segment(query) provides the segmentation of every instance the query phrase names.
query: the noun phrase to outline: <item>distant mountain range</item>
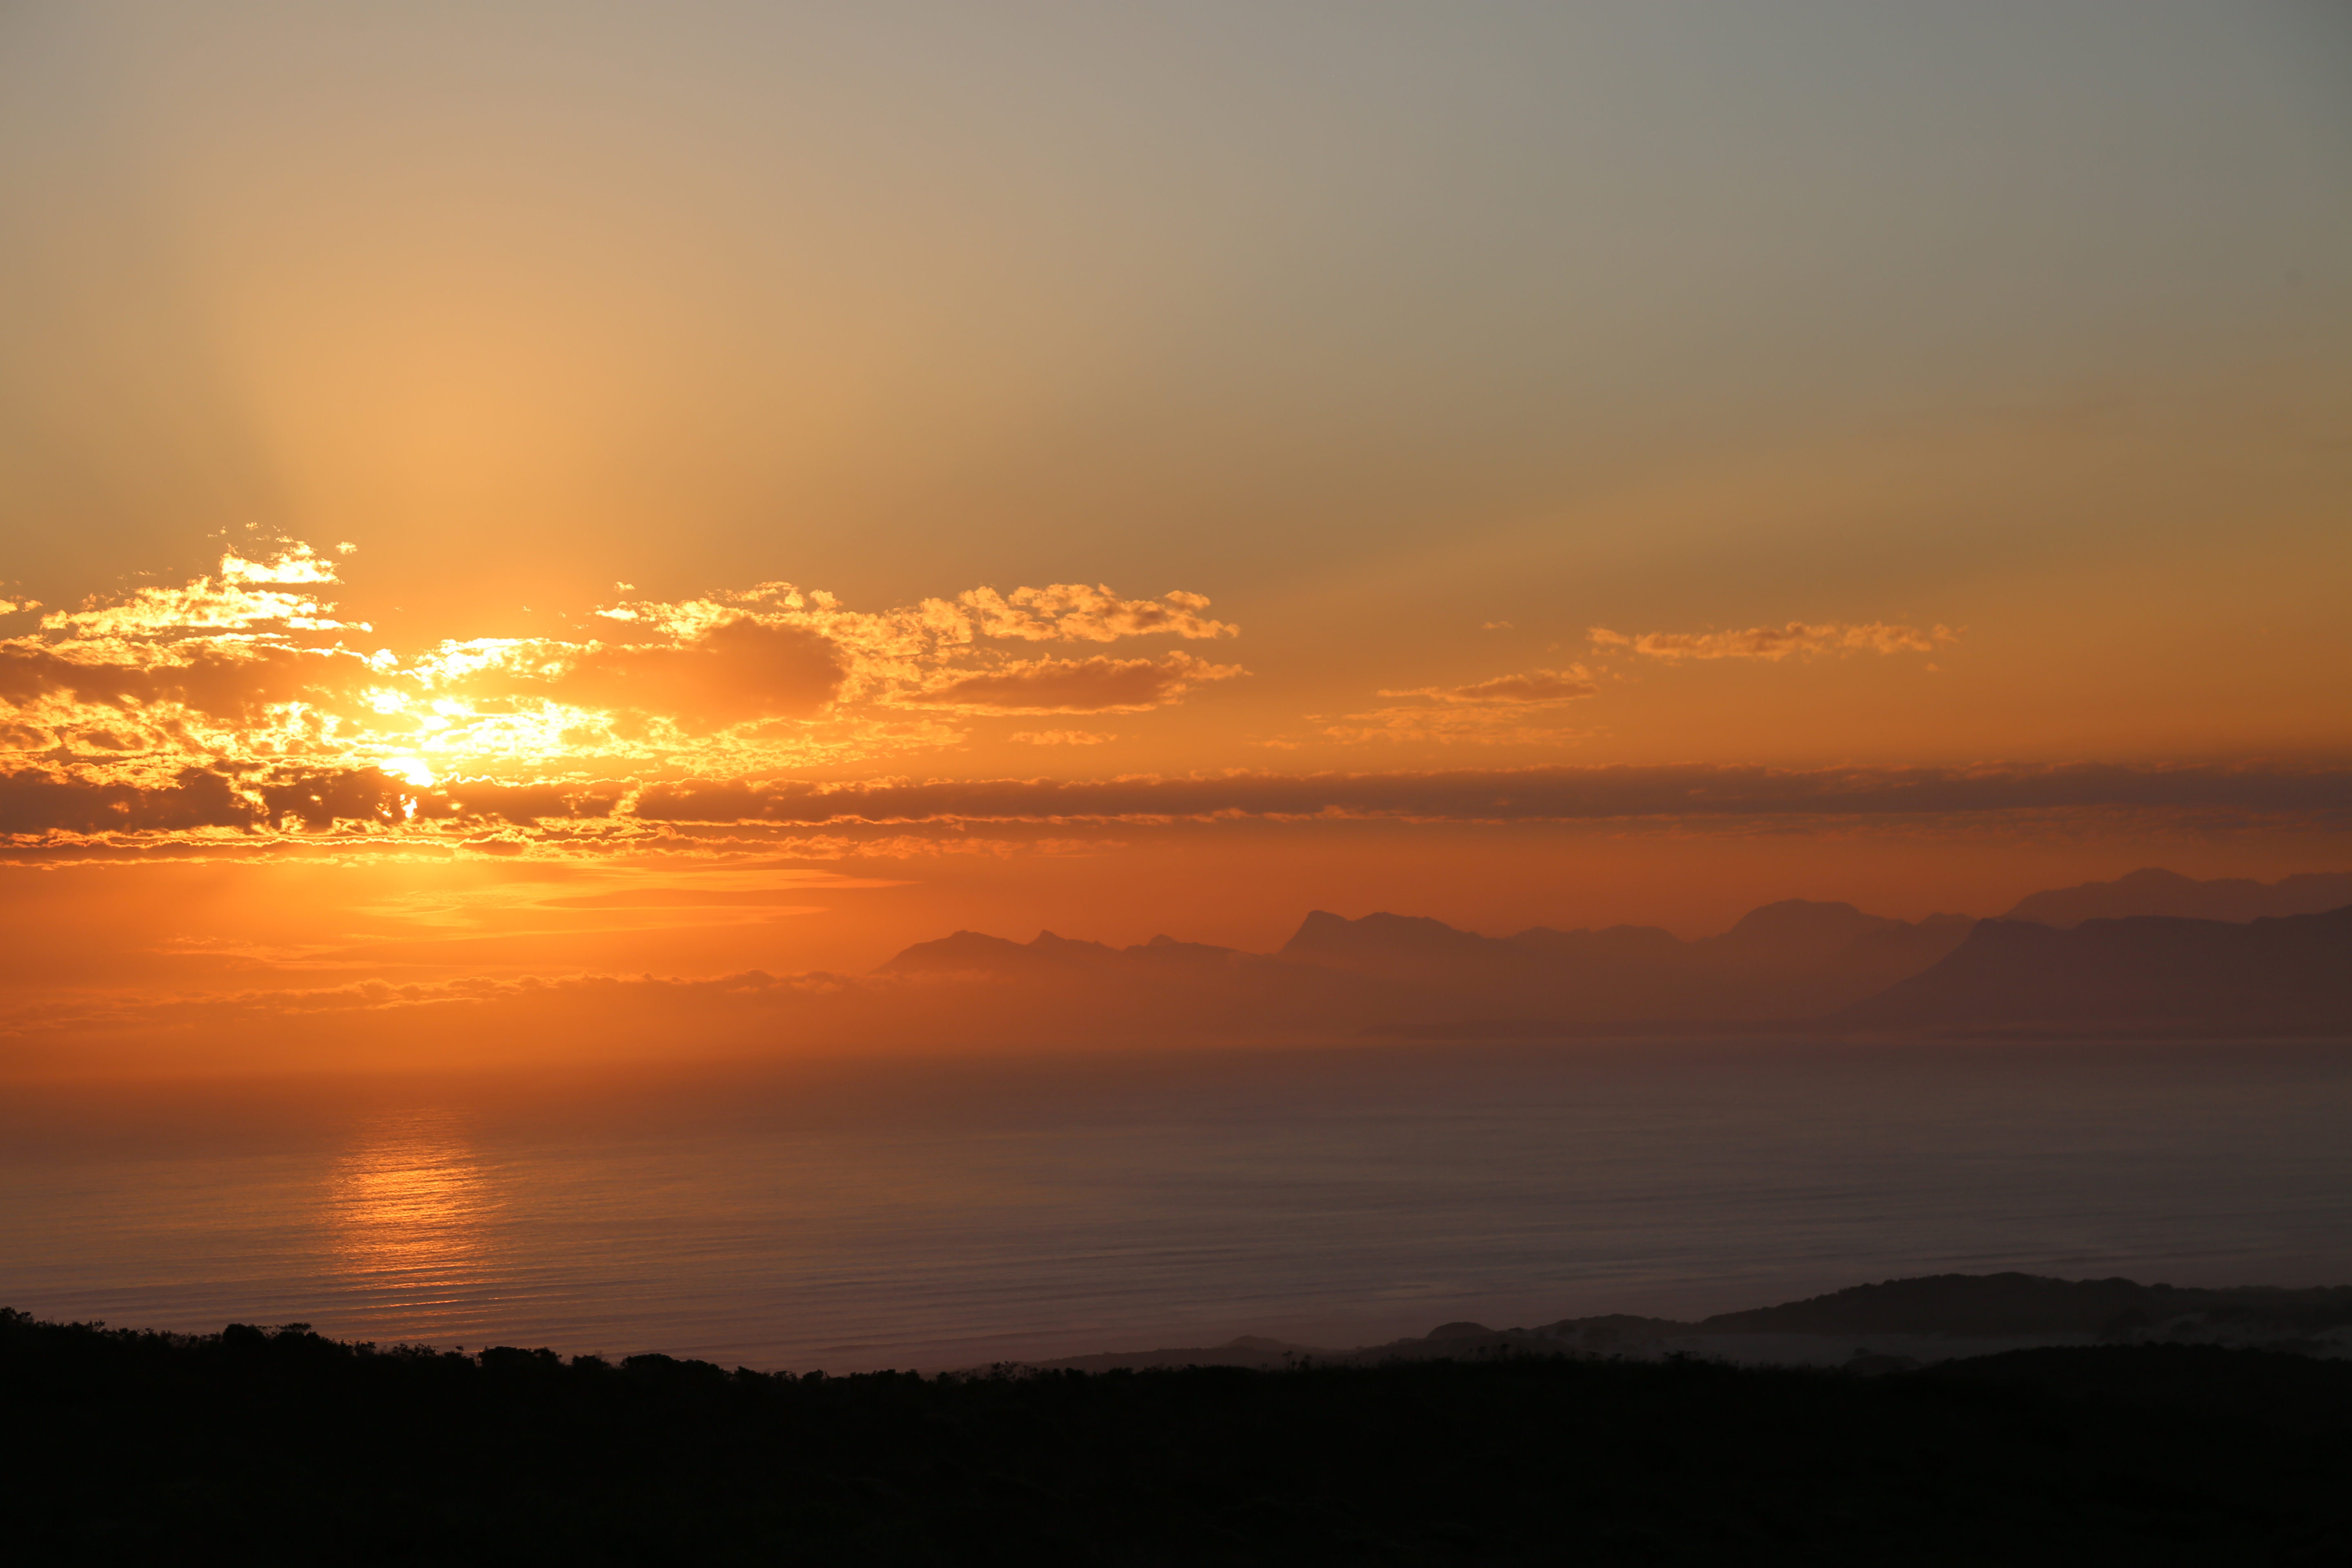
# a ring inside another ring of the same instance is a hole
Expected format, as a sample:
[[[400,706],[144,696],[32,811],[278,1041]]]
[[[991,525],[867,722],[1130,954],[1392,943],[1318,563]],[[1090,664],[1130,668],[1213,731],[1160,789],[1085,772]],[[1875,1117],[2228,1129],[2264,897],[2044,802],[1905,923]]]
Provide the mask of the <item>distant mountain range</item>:
[[[2352,1288],[2179,1288],[2117,1278],[2077,1280],[2010,1273],[1916,1277],[1858,1286],[1806,1300],[1686,1321],[1620,1314],[1570,1318],[1530,1328],[1495,1329],[1475,1322],[1442,1323],[1425,1335],[1345,1350],[1245,1336],[1213,1346],[1097,1353],[1045,1363],[1088,1371],[1194,1364],[1276,1367],[1302,1361],[1363,1363],[1565,1352],[1601,1355],[1700,1354],[1758,1363],[1818,1362],[1869,1372],[2031,1344],[2081,1342],[2247,1345],[2324,1356],[2352,1354]]]
[[[2223,921],[2249,921],[2259,918],[2318,913],[2352,904],[2352,872],[2297,874],[2268,885],[2245,879],[2194,879],[2165,869],[2143,868],[2114,880],[2032,894],[2001,917],[2067,929],[2090,920],[2155,916]]]
[[[2087,921],[2067,931],[2015,919],[1979,922],[1958,949],[1935,965],[1836,1014],[1839,1023],[1914,1030],[2045,1026],[2134,1026],[2202,1033],[2236,1027],[2352,1034],[2352,906],[2324,913],[2257,919],[2246,923],[2146,916]]]
[[[1487,937],[1421,916],[1310,912],[1283,948],[1265,955],[1165,937],[1125,949],[1044,932],[1026,944],[967,931],[906,949],[877,974],[929,988],[980,984],[1041,1021],[1137,1033],[1257,1037],[1349,1032],[1407,1038],[1537,1037],[1620,1029],[1803,1027],[1917,1032],[2158,1027],[2166,1032],[2352,1032],[2352,874],[2305,875],[2267,885],[2241,880],[2202,881],[2147,869],[2116,880],[2031,896],[2000,921],[1940,913],[1913,922],[1870,915],[1847,903],[1791,900],[1759,907],[1720,935],[1686,942],[1660,928],[1529,929],[1507,937]],[[2232,920],[2148,914],[2143,907],[2265,910],[2310,903],[2342,891],[2344,908]]]

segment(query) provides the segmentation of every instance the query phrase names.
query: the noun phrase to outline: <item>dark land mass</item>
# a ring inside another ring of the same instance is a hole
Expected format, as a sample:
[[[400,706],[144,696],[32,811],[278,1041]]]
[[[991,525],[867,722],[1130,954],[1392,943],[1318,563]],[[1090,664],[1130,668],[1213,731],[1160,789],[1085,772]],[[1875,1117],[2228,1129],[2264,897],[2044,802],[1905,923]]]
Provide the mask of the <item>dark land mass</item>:
[[[2321,912],[2352,904],[2352,872],[2295,874],[2268,885],[2247,879],[2194,879],[2164,868],[2143,868],[2114,880],[2035,893],[2022,900],[2001,917],[2066,928],[2089,920],[2154,916],[2233,921]]]
[[[1044,932],[1026,944],[967,931],[904,950],[877,973],[929,989],[969,987],[999,1002],[973,1016],[997,1016],[1009,998],[1031,1019],[1085,1018],[1088,1027],[1227,1038],[1343,1034],[1412,1039],[1496,1039],[1659,1034],[1870,1030],[1912,1033],[2140,1030],[2203,1035],[2352,1032],[2352,915],[2288,911],[2338,894],[2352,907],[2352,873],[2290,877],[2275,884],[2197,880],[2147,869],[2115,881],[2032,896],[2000,921],[1945,913],[1909,922],[1869,914],[1849,904],[1790,899],[1753,910],[1724,934],[1686,942],[1660,928],[1529,929],[1507,937],[1481,936],[1429,918],[1381,912],[1352,919],[1313,910],[1280,950],[1264,954],[1160,937],[1125,949]],[[2226,919],[2147,915],[2141,905],[2224,911]]]
[[[1881,1375],[1507,1352],[1265,1373],[1215,1367],[1098,1373],[774,1375],[652,1355],[614,1363],[514,1348],[461,1353],[343,1344],[294,1327],[187,1337],[39,1322],[0,1316],[0,1490],[12,1556],[26,1563],[1090,1564],[2335,1564],[2352,1559],[2352,1364],[2216,1346],[2104,1346],[2026,1352]]]
[[[1938,1336],[1962,1355],[1988,1342],[2068,1335],[2117,1344],[2226,1342],[2313,1355],[2352,1349],[2352,1335],[2320,1338],[2352,1327],[2352,1288],[2184,1288],[2116,1278],[2075,1281],[2006,1271],[1999,1274],[1928,1276],[1855,1286],[1822,1297],[1686,1321],[1621,1314],[1570,1318],[1529,1328],[1495,1329],[1473,1322],[1444,1323],[1423,1336],[1345,1350],[1244,1336],[1217,1346],[1103,1353],[1053,1362],[1052,1367],[1095,1371],[1198,1364],[1278,1367],[1310,1360],[1326,1364],[1368,1364],[1496,1352],[1541,1352],[1567,1349],[1593,1353],[1634,1353],[1720,1345],[1727,1336],[1804,1336],[1848,1341],[1895,1336]]]
[[[2352,906],[2324,913],[2258,919],[2244,923],[2160,917],[2091,920],[2065,931],[2025,921],[1980,921],[1952,953],[1927,970],[1835,1015],[1839,1025],[1932,1031],[2036,1026],[2150,1028],[2179,1032],[2244,1031],[2332,1034],[2352,1032]]]
[[[1537,927],[1505,939],[1477,935],[1424,917],[1374,913],[1353,921],[1313,910],[1284,948],[1266,955],[1161,937],[1123,949],[1044,932],[1026,944],[967,931],[908,948],[881,966],[879,974],[996,986],[1118,1019],[1217,1029],[1434,1029],[1507,1016],[1538,1019],[1537,1030],[1665,1019],[1730,1025],[1818,1015],[1868,996],[1928,966],[1961,943],[1974,922],[1959,915],[1907,923],[1868,915],[1848,904],[1789,900],[1753,910],[1726,934],[1687,942],[1661,929],[1626,926],[1570,932]]]
[[[1987,1276],[1952,1275],[1921,1277],[1853,1287],[1833,1293],[1781,1305],[1716,1315],[1692,1326],[1717,1331],[1769,1331],[1836,1334],[1916,1333],[1994,1335],[2088,1331],[2113,1336],[2192,1318],[2207,1323],[2261,1322],[2307,1334],[2352,1324],[2352,1286],[2290,1289],[2268,1287],[2200,1288],[2140,1283],[2124,1278],[2071,1280],[2010,1272]]]

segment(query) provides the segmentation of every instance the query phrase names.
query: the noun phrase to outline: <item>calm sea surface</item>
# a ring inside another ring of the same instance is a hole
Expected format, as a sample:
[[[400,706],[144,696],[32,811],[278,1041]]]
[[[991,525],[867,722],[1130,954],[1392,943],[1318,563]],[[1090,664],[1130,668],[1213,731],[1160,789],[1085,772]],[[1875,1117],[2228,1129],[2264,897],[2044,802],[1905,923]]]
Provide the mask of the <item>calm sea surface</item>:
[[[1751,1306],[1898,1275],[2005,1269],[2191,1283],[2352,1284],[2352,1047],[2312,1045],[1859,1047],[1651,1042],[1537,1047],[1448,1047],[816,1068],[540,1083],[488,1080],[94,1091],[8,1089],[0,1107],[0,1303],[52,1315],[192,1330],[301,1320],[341,1337],[627,1353],[648,1349],[764,1367],[935,1367],[1268,1335],[1324,1344],[1373,1342],[1461,1318],[1507,1327],[1614,1310],[1680,1316]]]

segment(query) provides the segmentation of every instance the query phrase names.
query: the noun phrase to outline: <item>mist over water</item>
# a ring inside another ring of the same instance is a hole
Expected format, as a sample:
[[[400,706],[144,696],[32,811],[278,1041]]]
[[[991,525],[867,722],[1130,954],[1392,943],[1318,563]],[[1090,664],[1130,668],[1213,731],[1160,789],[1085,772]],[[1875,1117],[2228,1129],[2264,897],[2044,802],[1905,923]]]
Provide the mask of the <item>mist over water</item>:
[[[769,1368],[926,1367],[1220,1342],[1247,1332],[1336,1346],[1377,1342],[1463,1318],[1509,1327],[1610,1310],[1695,1317],[1906,1274],[2007,1269],[2206,1285],[2352,1282],[2352,1049],[2336,1044],[1889,1046],[1688,1041],[865,1063],[548,1082],[482,1079],[17,1092],[0,1118],[0,1302],[50,1316],[186,1330],[300,1320],[338,1337],[626,1353],[652,1350]]]

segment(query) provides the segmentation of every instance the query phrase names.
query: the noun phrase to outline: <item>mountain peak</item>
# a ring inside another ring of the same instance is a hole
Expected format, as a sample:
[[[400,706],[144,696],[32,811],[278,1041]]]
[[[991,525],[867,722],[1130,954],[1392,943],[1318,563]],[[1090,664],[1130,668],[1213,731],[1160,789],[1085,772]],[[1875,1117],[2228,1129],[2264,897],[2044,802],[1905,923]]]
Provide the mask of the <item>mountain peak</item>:
[[[1504,945],[1493,939],[1456,929],[1434,918],[1377,911],[1352,921],[1328,911],[1312,910],[1276,956],[1293,959],[1351,962],[1403,957],[1449,956],[1497,950]]]

